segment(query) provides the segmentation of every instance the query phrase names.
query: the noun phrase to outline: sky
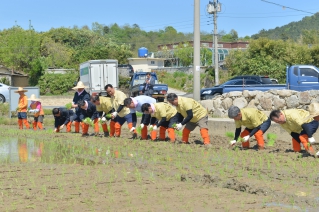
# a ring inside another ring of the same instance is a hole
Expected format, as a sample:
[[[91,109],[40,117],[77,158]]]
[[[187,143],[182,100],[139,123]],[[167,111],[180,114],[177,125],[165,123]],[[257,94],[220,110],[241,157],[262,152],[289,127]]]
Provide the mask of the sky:
[[[207,13],[206,7],[210,0],[99,0],[91,0],[89,1],[79,0],[8,0],[1,2],[0,15],[0,30],[8,29],[16,25],[28,30],[30,22],[32,26],[36,31],[41,32],[47,31],[52,28],[82,26],[86,26],[91,27],[94,22],[108,26],[112,24],[116,23],[120,26],[137,24],[143,30],[148,31],[156,31],[163,30],[168,26],[174,27],[178,32],[189,33],[193,33],[194,7],[194,1],[200,1],[200,30],[208,33],[212,33],[214,28],[212,15]],[[282,26],[290,23],[299,21],[306,16],[310,16],[319,11],[319,5],[316,0],[242,0],[220,0],[221,6],[221,12],[218,13],[217,24],[218,31],[224,30],[227,34],[233,29],[238,32],[239,37],[250,36],[257,33],[263,29],[267,30]]]

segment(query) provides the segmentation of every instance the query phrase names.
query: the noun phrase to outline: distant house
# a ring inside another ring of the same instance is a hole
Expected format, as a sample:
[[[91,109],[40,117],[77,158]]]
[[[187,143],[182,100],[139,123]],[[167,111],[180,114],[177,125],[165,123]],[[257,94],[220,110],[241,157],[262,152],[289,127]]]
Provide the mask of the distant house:
[[[2,65],[0,65],[0,79],[4,78],[8,78],[6,79],[11,83],[8,85],[15,87],[25,87],[29,86],[29,79],[28,75],[21,73],[17,71],[12,70]]]
[[[164,64],[165,58],[160,58],[143,57],[139,58],[128,58],[128,63],[133,66],[135,72],[151,72],[151,70],[153,70],[164,67]]]

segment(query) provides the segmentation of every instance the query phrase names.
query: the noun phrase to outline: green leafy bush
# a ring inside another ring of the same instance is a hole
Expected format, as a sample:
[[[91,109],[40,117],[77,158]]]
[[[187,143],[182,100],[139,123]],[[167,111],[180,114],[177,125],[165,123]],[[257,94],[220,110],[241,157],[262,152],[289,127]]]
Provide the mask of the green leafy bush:
[[[65,93],[70,90],[74,86],[74,82],[77,81],[78,77],[78,73],[57,74],[49,74],[45,73],[39,80],[38,85],[40,88],[40,94],[43,95],[49,94],[58,95]]]

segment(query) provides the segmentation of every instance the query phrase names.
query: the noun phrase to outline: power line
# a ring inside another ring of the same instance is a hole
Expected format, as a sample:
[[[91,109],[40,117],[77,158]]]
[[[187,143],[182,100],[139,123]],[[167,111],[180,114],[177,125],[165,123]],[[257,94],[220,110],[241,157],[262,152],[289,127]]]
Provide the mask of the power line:
[[[286,6],[282,5],[272,2],[264,0],[261,0],[261,1],[272,4],[282,7],[283,9],[287,8],[293,10],[302,12],[312,14],[316,14],[311,12],[310,12],[294,8],[293,8]]]

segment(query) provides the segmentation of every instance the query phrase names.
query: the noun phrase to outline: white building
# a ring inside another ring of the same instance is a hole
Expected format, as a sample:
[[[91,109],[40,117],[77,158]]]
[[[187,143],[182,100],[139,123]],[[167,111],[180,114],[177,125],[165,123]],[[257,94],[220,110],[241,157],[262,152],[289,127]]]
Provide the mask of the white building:
[[[128,63],[134,68],[134,72],[150,72],[154,69],[163,68],[164,66],[164,58],[156,58],[146,57],[144,58],[128,58]]]

